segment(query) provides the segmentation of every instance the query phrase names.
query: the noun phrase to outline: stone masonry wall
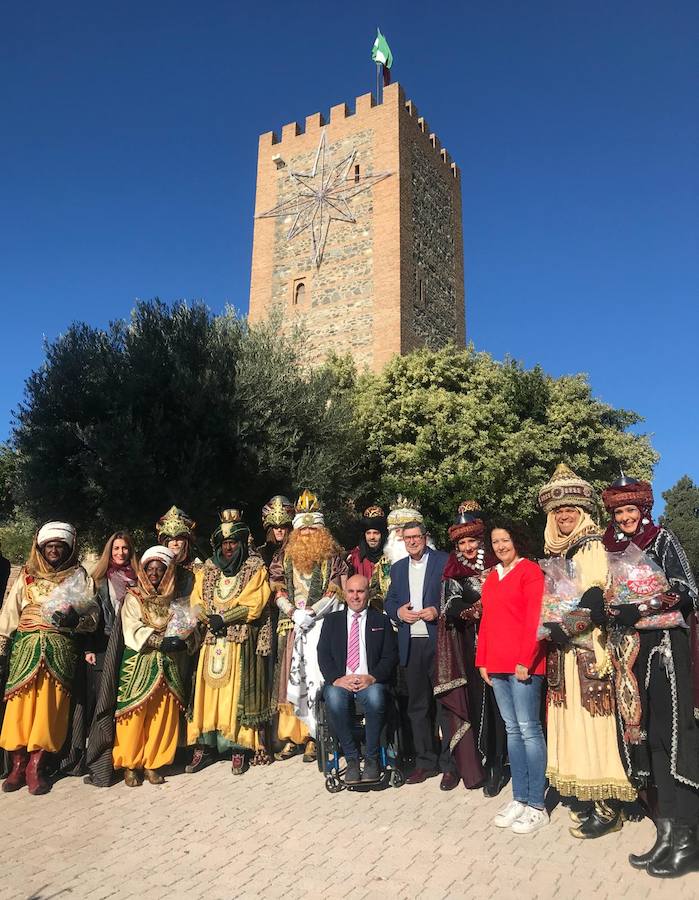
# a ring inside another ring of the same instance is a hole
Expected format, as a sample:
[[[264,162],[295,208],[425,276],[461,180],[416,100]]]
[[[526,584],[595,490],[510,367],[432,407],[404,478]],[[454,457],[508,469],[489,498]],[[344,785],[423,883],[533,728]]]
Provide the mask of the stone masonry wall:
[[[417,143],[413,142],[410,149],[411,157],[413,261],[415,266],[415,279],[413,304],[413,332],[418,341],[431,349],[439,348],[454,339],[456,324],[456,286],[455,247],[453,221],[454,213],[451,193],[443,180],[438,176],[433,162]]]
[[[272,271],[272,303],[283,305],[287,324],[302,319],[308,338],[308,355],[317,360],[332,350],[343,354],[350,348],[358,366],[371,366],[373,274],[373,187],[352,198],[349,204],[356,223],[334,220],[330,224],[321,264],[318,269],[311,259],[311,234],[308,228],[288,241],[287,234],[295,218],[294,214],[274,220],[274,263]],[[359,165],[361,174],[373,173],[373,129],[365,129],[338,140],[328,139],[327,158],[334,167],[353,152],[357,151],[348,177],[352,178],[355,165]],[[298,188],[288,172],[312,172],[316,149],[289,158],[286,166],[277,172],[277,204],[293,198]],[[297,305],[293,303],[294,285],[302,278],[307,289],[303,302]]]

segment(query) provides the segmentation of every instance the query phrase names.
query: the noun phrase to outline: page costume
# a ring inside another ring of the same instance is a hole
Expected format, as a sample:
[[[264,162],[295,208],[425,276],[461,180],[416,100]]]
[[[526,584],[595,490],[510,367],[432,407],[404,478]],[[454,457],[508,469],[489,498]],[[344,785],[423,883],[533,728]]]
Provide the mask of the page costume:
[[[193,630],[177,649],[167,645],[171,639],[167,634],[168,627],[182,599],[175,596],[176,573],[173,552],[164,547],[152,547],[142,555],[137,584],[127,592],[120,613],[124,648],[121,659],[115,713],[116,726],[113,753],[113,767],[126,769],[127,784],[134,784],[128,778],[136,771],[145,769],[149,782],[160,783],[159,769],[173,762],[178,744],[181,713],[187,700],[183,674],[187,667],[187,657],[197,649],[198,637]],[[167,565],[166,572],[156,589],[146,577],[144,569],[154,559]]]
[[[47,793],[51,786],[44,776],[48,754],[58,754],[60,771],[79,775],[84,753],[84,665],[81,636],[95,630],[99,616],[92,580],[77,560],[75,529],[67,523],[49,522],[39,530],[28,561],[21,571],[0,612],[0,656],[7,674],[4,695],[5,706],[0,745],[12,756],[12,770],[2,789],[8,791],[16,790],[27,783],[31,794]],[[42,550],[49,541],[60,541],[69,547],[70,553],[60,566],[53,568],[44,557]]]
[[[689,871],[699,871],[699,724],[693,678],[698,660],[692,658],[691,632],[696,633],[697,585],[682,546],[672,532],[653,523],[651,516],[653,497],[651,484],[624,476],[604,491],[602,500],[612,516],[618,507],[636,506],[642,517],[635,533],[627,536],[613,520],[604,534],[604,545],[610,554],[621,553],[631,541],[661,567],[670,586],[669,592],[658,599],[664,610],[679,609],[688,623],[686,627],[644,629],[643,620],[654,613],[653,609],[637,607],[630,614],[637,618],[633,625],[624,610],[612,607],[609,611],[610,638],[623,760],[629,777],[641,788],[653,783],[658,795],[657,844],[649,853],[630,858],[632,864],[658,877],[673,877]]]
[[[497,769],[498,780],[504,785],[505,743],[504,725],[491,691],[481,678],[475,663],[477,630],[482,608],[480,600],[483,582],[495,561],[480,548],[474,561],[467,560],[457,547],[458,542],[466,537],[482,541],[485,529],[478,504],[473,501],[466,501],[460,505],[455,522],[449,527],[449,535],[455,546],[449,556],[443,575],[442,601],[438,625],[435,665],[435,696],[446,711],[450,734],[450,749],[459,774],[468,789],[482,784],[486,777],[485,765],[490,770]],[[497,748],[495,730],[498,726],[500,738]],[[487,794],[493,797],[499,790]]]

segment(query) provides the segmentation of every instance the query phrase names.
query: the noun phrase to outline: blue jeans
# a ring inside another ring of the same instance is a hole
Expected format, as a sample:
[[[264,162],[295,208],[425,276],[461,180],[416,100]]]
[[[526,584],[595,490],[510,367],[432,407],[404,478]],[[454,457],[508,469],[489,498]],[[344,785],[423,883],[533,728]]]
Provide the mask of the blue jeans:
[[[346,760],[359,759],[359,750],[353,731],[356,700],[364,714],[366,754],[366,758],[377,758],[379,753],[380,738],[385,718],[385,684],[375,683],[357,693],[332,685],[325,685],[323,692],[330,727],[339,740]]]
[[[514,675],[491,675],[497,705],[506,727],[508,756],[510,762],[514,800],[542,811],[545,807],[544,797],[547,754],[540,716],[543,676],[533,675],[525,682],[518,681]]]

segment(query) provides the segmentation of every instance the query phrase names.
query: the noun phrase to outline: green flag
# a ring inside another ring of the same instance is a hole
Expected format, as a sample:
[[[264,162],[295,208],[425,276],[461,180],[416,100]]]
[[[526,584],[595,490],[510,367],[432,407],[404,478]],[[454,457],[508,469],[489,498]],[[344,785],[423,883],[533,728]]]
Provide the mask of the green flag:
[[[390,69],[393,62],[393,57],[389,46],[385,38],[377,27],[377,35],[372,48],[372,60],[378,64],[382,64],[385,69]]]

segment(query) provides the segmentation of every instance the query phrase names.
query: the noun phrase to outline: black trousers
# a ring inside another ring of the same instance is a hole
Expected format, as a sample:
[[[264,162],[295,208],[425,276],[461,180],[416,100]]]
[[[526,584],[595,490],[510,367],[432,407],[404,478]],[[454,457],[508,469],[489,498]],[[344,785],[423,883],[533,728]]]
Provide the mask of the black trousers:
[[[416,758],[416,767],[432,771],[439,769],[443,772],[455,772],[455,766],[449,750],[449,733],[447,717],[440,704],[435,702],[434,693],[434,646],[428,637],[420,638],[411,637],[408,661],[404,671],[408,692],[407,713],[410,721]],[[436,723],[440,724],[442,735],[441,745],[437,753]]]
[[[699,821],[699,791],[676,780],[672,775],[670,769],[673,724],[672,717],[672,699],[669,680],[665,671],[660,662],[660,655],[656,654],[651,662],[650,677],[648,687],[648,744],[651,756],[652,779],[657,789],[658,807],[658,815],[662,818],[672,819],[683,825],[696,825]]]

